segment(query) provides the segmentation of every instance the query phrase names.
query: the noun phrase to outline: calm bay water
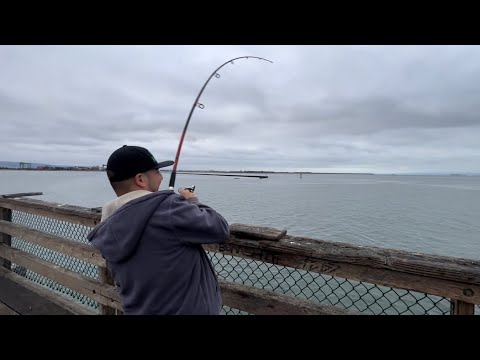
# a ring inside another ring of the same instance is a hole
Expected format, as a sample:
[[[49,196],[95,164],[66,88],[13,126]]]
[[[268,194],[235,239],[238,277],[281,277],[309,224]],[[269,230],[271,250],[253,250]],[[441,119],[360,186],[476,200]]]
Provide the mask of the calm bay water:
[[[269,174],[267,179],[222,177],[178,174],[175,187],[194,185],[201,201],[217,210],[231,223],[241,223],[287,229],[288,234],[356,244],[475,259],[480,260],[480,177],[468,176],[405,176],[383,175],[330,175],[304,174],[302,178],[292,174]],[[45,195],[33,197],[38,199],[88,207],[100,207],[115,196],[103,172],[74,172],[14,171],[0,171],[0,194],[19,192],[41,191]],[[160,189],[168,189],[169,173],[164,173],[164,180]]]

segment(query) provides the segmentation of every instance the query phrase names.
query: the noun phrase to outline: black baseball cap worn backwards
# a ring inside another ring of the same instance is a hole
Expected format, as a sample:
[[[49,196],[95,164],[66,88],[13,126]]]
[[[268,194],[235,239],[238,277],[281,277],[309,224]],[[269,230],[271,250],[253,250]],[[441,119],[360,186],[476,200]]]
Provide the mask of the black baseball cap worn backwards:
[[[125,180],[135,176],[136,174],[145,172],[154,169],[162,168],[173,165],[174,161],[169,160],[158,163],[150,152],[145,148],[137,146],[129,146],[125,145],[114,151],[110,156],[107,163],[107,176],[111,182],[115,182]]]

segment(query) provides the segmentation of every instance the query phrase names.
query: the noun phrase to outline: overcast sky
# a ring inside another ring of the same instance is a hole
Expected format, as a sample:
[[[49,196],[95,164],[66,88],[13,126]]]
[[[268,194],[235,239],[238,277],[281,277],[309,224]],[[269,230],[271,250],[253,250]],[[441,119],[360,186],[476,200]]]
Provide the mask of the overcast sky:
[[[182,131],[195,98],[206,80],[217,67],[231,58],[248,55],[269,58],[274,64],[254,59],[241,59],[225,66],[219,72],[221,77],[210,80],[200,100],[205,107],[194,111],[181,153],[178,169],[258,170],[344,172],[405,173],[453,172],[480,173],[480,46],[221,46],[0,46],[0,160],[72,165],[104,165],[111,152],[124,144],[148,147],[158,160],[174,159]]]

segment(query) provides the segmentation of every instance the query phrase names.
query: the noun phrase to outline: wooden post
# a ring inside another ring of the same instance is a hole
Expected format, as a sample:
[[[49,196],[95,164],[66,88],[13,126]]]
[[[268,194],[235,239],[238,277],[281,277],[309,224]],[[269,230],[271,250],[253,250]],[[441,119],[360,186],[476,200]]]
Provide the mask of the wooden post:
[[[470,303],[469,303],[459,300],[452,299],[451,302],[451,306],[450,315],[474,315],[475,309],[475,305]]]
[[[10,222],[12,221],[12,209],[0,208],[0,220],[2,220]],[[4,233],[0,233],[0,243],[2,243],[8,246],[11,246],[11,235],[6,234]],[[10,261],[6,259],[0,258],[0,266],[9,269],[7,270],[11,270],[11,263]]]
[[[110,273],[106,267],[98,267],[98,272],[99,276],[98,278],[100,283],[105,283],[110,285],[114,285],[114,282],[112,277]],[[101,315],[116,315],[120,314],[120,312],[113,308],[105,305],[99,304],[100,314]]]
[[[6,198],[4,199],[13,198],[28,196],[43,195],[43,192],[31,192],[29,193],[22,193],[6,194],[0,195],[0,198]],[[0,220],[11,222],[12,220],[12,210],[5,208],[0,208]],[[11,246],[11,235],[3,233],[0,233],[0,242],[8,246]],[[4,259],[0,258],[0,266],[11,270],[11,261]]]

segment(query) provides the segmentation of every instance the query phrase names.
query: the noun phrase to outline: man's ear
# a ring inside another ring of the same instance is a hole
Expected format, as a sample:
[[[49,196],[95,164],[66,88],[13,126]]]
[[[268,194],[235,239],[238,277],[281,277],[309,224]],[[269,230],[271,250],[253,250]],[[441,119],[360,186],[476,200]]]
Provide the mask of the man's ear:
[[[141,188],[145,188],[147,186],[146,179],[145,175],[142,173],[138,173],[140,174],[135,175],[134,180],[135,185]]]

